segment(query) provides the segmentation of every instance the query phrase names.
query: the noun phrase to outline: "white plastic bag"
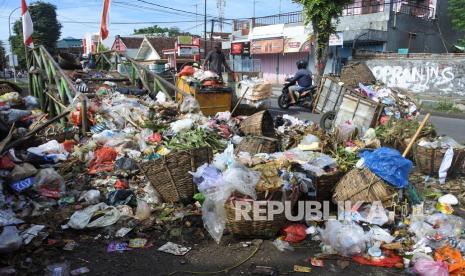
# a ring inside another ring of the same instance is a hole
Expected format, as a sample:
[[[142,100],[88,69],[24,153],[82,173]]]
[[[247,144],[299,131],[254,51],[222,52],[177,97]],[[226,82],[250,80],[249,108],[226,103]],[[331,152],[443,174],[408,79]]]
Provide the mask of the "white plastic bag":
[[[356,126],[351,121],[347,121],[338,126],[337,129],[337,139],[340,141],[345,142],[349,140],[356,129]]]
[[[163,92],[159,91],[156,95],[156,99],[158,103],[165,103],[167,98],[166,99],[166,95]]]
[[[326,227],[324,230],[320,229],[319,230],[321,237],[323,243],[330,246],[340,254],[344,256],[349,256],[363,254],[361,253],[365,252],[367,238],[365,233],[361,227],[355,223],[351,221],[342,223],[336,220],[330,220],[326,222]]]
[[[200,106],[198,102],[194,97],[187,95],[183,95],[183,100],[180,106],[180,112],[183,113],[196,113],[200,111]]]
[[[454,151],[452,147],[449,147],[446,152],[443,158],[442,162],[440,166],[439,173],[439,180],[440,184],[445,184],[446,179],[448,170],[451,166],[454,155]]]
[[[88,190],[90,191],[83,192],[79,198],[78,201],[82,201],[83,200],[88,203],[91,204],[95,204],[99,203],[100,199],[100,191],[98,190]]]
[[[227,148],[225,149],[223,153],[218,154],[214,156],[213,164],[215,167],[221,171],[223,171],[230,165],[234,162],[234,147],[232,144],[228,144]]]
[[[178,120],[170,124],[171,131],[172,129],[174,133],[179,133],[183,131],[190,130],[193,126],[194,123],[192,119],[181,119],[183,120]]]
[[[119,212],[115,207],[111,206],[104,203],[98,203],[100,204],[90,206],[82,210],[76,211],[71,217],[67,225],[72,228],[75,229],[93,228],[109,226],[115,223],[119,220],[120,216]],[[103,212],[105,216],[102,216],[95,220],[89,223],[96,212]]]

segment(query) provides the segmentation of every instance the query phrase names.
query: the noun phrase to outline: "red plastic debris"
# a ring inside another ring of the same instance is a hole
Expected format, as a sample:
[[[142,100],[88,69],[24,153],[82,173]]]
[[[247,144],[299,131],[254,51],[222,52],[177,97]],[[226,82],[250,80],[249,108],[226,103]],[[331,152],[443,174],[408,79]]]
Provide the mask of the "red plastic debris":
[[[383,253],[384,257],[382,258],[375,258],[368,256],[355,256],[351,258],[356,262],[360,264],[380,267],[384,267],[393,268],[391,267],[399,268],[403,268],[404,264],[403,263],[403,258],[395,254],[395,252],[391,250],[383,250]]]
[[[12,158],[10,154],[8,153],[7,153],[1,157],[0,160],[0,169],[11,170],[15,167],[15,163],[14,163]]]
[[[117,152],[112,148],[108,147],[104,147],[95,151],[95,158],[91,161],[89,169],[89,174],[95,174],[101,172],[109,172],[113,170],[114,168],[114,162],[117,156]]]
[[[306,226],[301,224],[292,224],[283,228],[282,231],[284,236],[284,240],[288,242],[295,243],[301,242],[301,241],[305,240],[307,234],[306,233]]]

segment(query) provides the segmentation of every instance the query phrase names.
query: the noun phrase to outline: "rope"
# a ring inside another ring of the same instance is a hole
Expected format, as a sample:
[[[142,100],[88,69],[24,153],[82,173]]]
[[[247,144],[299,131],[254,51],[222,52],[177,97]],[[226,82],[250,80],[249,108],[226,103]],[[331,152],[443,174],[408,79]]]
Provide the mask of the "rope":
[[[260,242],[251,254],[246,258],[237,264],[231,267],[226,268],[222,270],[210,272],[187,271],[175,271],[166,275],[174,275],[180,273],[185,273],[197,275],[213,275],[221,273],[228,273],[229,271],[234,269],[240,266],[255,256],[255,255],[259,250],[261,246],[262,242]]]

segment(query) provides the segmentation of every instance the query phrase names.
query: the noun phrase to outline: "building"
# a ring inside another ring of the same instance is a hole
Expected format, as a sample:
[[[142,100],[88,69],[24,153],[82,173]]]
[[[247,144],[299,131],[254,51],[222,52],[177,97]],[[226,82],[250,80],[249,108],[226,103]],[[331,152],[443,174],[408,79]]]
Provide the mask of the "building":
[[[131,58],[135,58],[137,53],[138,52],[142,42],[144,40],[144,36],[142,35],[128,36],[121,36],[117,35],[112,45],[111,50],[116,51],[127,56]]]
[[[163,59],[163,50],[170,49],[174,48],[174,46],[177,40],[176,38],[158,37],[154,37],[144,36],[139,48],[135,56],[135,60],[140,61],[147,63],[152,63],[159,60]]]
[[[70,37],[68,37],[57,41],[57,51],[60,53],[66,53],[73,54],[77,56],[81,55],[84,51],[83,46],[83,40]]]
[[[95,53],[97,52],[98,44],[99,44],[101,40],[100,35],[99,33],[88,33],[90,34],[86,34],[82,42],[83,50],[83,54],[86,55],[90,54]]]
[[[338,73],[341,67],[351,59],[353,52],[362,50],[374,52],[427,53],[443,53],[455,51],[455,43],[462,35],[451,28],[451,21],[447,9],[447,0],[440,1],[434,0],[355,0],[345,8],[337,26],[337,32],[330,41],[329,57],[326,68],[326,73]],[[301,58],[308,58],[310,70],[314,71],[314,44],[307,39],[313,34],[312,26],[303,27],[304,16],[301,12],[290,13],[235,21],[233,26],[232,45],[238,43],[247,48],[250,42],[250,55],[236,55],[232,57],[232,64],[249,64],[248,69],[256,70],[255,66],[249,65],[259,63],[264,78],[275,83],[281,83],[286,75],[294,74],[296,70],[295,61]]]

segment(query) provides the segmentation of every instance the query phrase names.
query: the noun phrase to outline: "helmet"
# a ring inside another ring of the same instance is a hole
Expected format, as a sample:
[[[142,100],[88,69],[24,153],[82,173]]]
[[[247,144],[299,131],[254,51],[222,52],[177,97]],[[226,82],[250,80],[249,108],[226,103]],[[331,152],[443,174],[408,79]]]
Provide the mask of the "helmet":
[[[308,62],[304,60],[300,60],[296,62],[297,68],[300,69],[306,69],[308,66]]]

